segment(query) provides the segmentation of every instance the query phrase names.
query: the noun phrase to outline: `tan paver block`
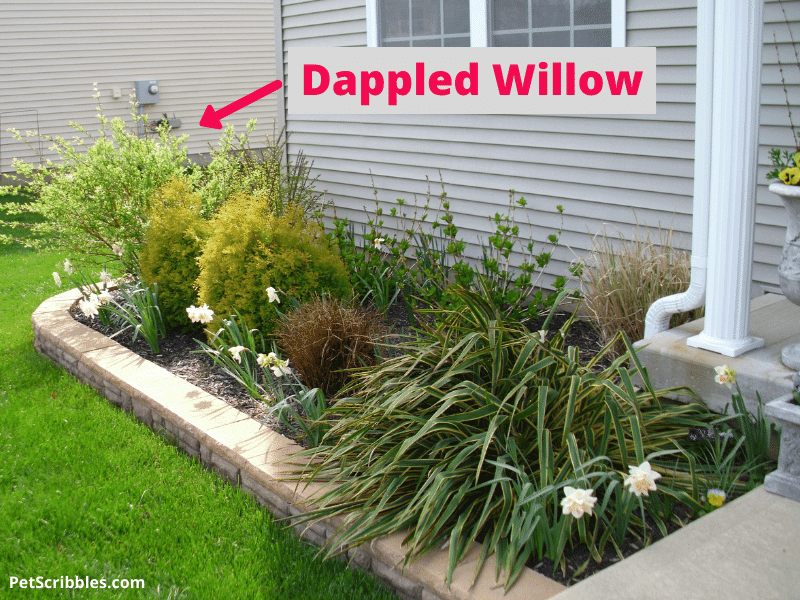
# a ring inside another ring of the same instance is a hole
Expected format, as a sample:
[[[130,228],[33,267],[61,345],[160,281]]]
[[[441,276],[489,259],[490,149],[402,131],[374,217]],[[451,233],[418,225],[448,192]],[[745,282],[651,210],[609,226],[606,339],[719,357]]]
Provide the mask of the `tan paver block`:
[[[562,584],[530,569],[525,569],[506,594],[503,585],[495,581],[496,563],[495,559],[493,555],[487,559],[473,586],[469,590],[470,598],[514,600],[545,600],[556,596],[566,589]],[[461,579],[457,581],[454,573],[453,589],[461,590]]]
[[[261,452],[262,445],[267,442],[269,437],[266,432],[270,430],[237,409],[240,418],[228,423],[218,425],[207,430],[208,439],[205,443],[216,453],[230,460],[236,460],[242,463],[250,456],[256,455]]]
[[[72,305],[82,297],[81,293],[75,288],[63,292],[44,301],[38,306],[34,313],[35,314],[39,312],[52,312],[56,310],[63,310],[64,312],[68,312]]]
[[[460,565],[454,571],[453,580],[449,589],[445,580],[448,564],[447,551],[434,551],[412,562],[405,566],[404,576],[423,585],[441,595],[456,598],[470,598],[469,586],[480,551],[478,546],[474,545]],[[374,540],[369,545],[369,551],[381,562],[401,570],[405,561],[406,547],[401,545],[406,533],[400,532]]]
[[[418,581],[427,587],[442,595],[448,594],[448,588],[445,577],[449,563],[447,550],[435,550],[408,564],[405,569],[406,575]],[[405,558],[405,547],[401,545],[406,534],[400,533],[372,542],[370,549],[384,562],[390,562],[401,567]],[[458,578],[471,579],[473,570],[479,555],[479,548],[476,544],[466,556],[464,560],[454,573],[454,581]]]
[[[58,347],[74,355],[119,345],[116,341],[77,322],[68,316],[69,321],[65,322],[60,318],[58,323],[48,324],[49,333],[58,336]],[[45,318],[56,315],[58,313],[45,313],[37,317]]]
[[[160,396],[164,390],[164,380],[175,378],[170,372],[139,356],[118,344],[108,347],[86,352],[82,355],[81,362],[100,375],[109,383],[131,396],[139,396],[139,391],[150,398],[149,403],[154,402],[153,396]],[[148,401],[146,397],[142,399]]]
[[[292,503],[303,500],[302,487],[295,481],[289,480],[289,475],[298,468],[290,463],[299,461],[293,456],[302,449],[295,443],[282,436],[277,434],[265,436],[262,447],[250,456],[243,467],[243,471],[286,501]]]
[[[219,446],[214,437],[209,434],[213,429],[236,422],[241,420],[241,412],[223,401],[192,386],[199,393],[189,392],[193,397],[187,398],[187,394],[164,396],[164,400],[154,410],[159,411],[162,416],[196,439],[202,444],[211,447]],[[175,386],[180,391],[187,389],[172,379],[162,381],[165,387]],[[184,383],[180,378],[174,378]]]
[[[33,314],[54,313],[56,312],[61,313],[68,313],[73,303],[81,297],[78,294],[74,299],[66,301],[62,299],[58,299],[55,297],[44,301],[37,307]]]
[[[75,355],[85,350],[91,350],[115,344],[112,340],[78,323],[67,312],[52,312],[34,313],[31,318],[33,327],[43,339],[51,343],[61,350],[65,350]],[[94,340],[94,346],[86,347],[85,340]],[[83,339],[84,344],[77,344]],[[99,338],[104,338],[104,341]]]

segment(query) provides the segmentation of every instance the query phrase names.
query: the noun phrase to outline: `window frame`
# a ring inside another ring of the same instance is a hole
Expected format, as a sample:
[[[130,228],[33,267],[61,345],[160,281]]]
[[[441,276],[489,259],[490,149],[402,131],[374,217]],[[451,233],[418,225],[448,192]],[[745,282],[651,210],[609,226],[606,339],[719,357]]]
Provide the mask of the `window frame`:
[[[489,4],[490,0],[469,0],[470,10],[470,47],[488,47],[489,35],[488,18],[490,10]],[[611,16],[612,20],[611,47],[626,47],[626,11],[625,0],[611,0]],[[367,47],[379,47],[378,30],[377,5],[379,0],[366,0]]]

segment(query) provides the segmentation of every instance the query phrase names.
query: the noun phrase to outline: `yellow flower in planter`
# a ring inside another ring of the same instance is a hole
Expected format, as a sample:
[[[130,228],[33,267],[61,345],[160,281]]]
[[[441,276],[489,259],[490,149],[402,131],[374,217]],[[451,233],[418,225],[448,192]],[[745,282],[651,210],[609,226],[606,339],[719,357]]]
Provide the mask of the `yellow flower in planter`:
[[[779,173],[779,177],[782,182],[788,185],[796,185],[800,184],[800,167],[791,167],[783,170]]]

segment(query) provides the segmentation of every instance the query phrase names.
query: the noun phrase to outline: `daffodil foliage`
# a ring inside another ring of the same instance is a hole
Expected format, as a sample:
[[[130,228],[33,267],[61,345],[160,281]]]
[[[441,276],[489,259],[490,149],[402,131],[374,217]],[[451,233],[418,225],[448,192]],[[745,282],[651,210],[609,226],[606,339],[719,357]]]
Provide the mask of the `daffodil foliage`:
[[[626,337],[627,353],[601,369],[600,357],[582,365],[576,347],[564,347],[565,330],[530,332],[518,322],[505,321],[486,293],[459,290],[459,304],[439,314],[435,325],[419,331],[418,339],[405,345],[404,354],[362,371],[326,413],[330,428],[319,446],[306,451],[312,461],[302,480],[322,482],[316,494],[317,509],[306,519],[344,517],[333,551],[403,530],[409,560],[446,545],[449,553],[449,577],[477,539],[484,543],[475,574],[489,554],[496,553],[498,577],[510,586],[529,559],[547,557],[562,565],[565,547],[584,542],[597,560],[607,544],[617,546],[628,532],[641,536],[645,513],[663,528],[678,501],[700,512],[713,474],[699,462],[699,453],[687,440],[687,432],[698,427],[713,428],[719,418],[699,403],[683,404],[661,401],[668,390],[655,391]]]

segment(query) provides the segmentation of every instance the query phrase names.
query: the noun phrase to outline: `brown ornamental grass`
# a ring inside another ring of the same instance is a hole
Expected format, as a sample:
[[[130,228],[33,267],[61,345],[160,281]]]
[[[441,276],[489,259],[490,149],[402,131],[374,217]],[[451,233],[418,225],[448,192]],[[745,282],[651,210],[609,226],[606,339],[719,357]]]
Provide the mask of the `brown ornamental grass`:
[[[321,389],[327,397],[333,397],[345,384],[349,376],[348,370],[358,367],[376,365],[378,358],[378,348],[387,333],[387,327],[379,314],[370,308],[356,305],[348,301],[327,297],[313,299],[313,300],[288,313],[280,326],[278,334],[280,346],[285,355],[289,356],[293,367],[307,386]]]

